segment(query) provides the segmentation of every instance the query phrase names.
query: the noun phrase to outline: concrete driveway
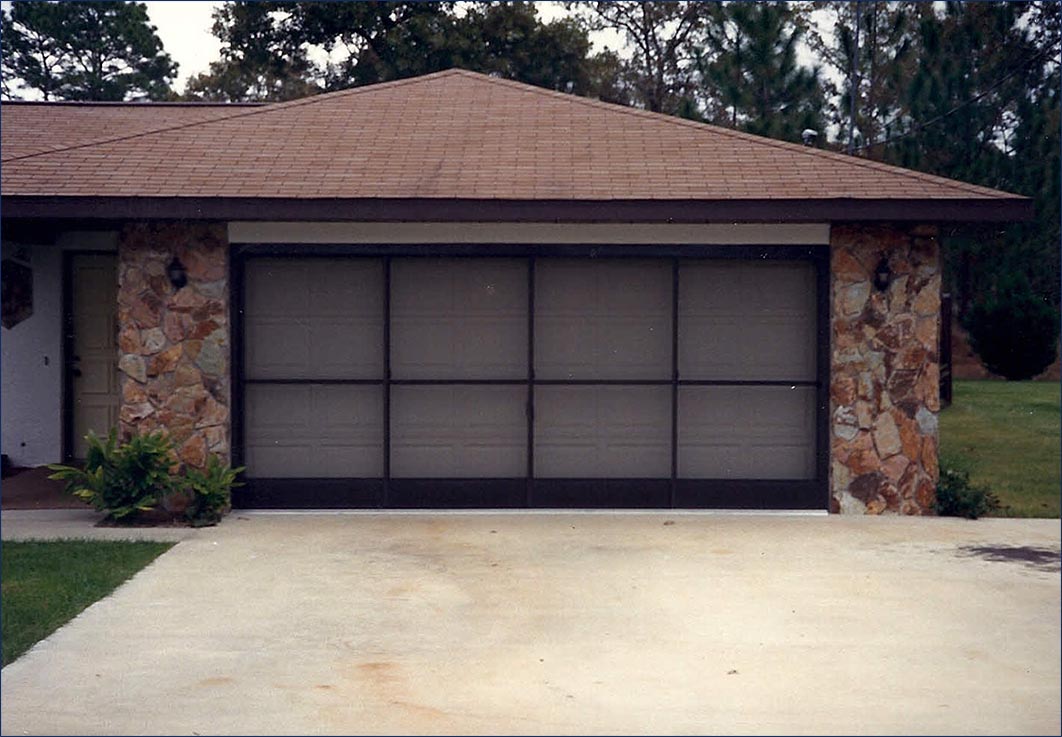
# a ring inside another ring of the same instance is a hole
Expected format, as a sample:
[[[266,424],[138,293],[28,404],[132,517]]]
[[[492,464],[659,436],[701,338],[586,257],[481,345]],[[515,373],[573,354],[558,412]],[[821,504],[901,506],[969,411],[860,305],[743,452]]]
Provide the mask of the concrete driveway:
[[[139,575],[1,672],[3,734],[652,733],[879,733],[1058,734],[1060,729],[1060,524],[1056,521],[637,514],[303,515],[236,514],[219,527],[183,541]]]

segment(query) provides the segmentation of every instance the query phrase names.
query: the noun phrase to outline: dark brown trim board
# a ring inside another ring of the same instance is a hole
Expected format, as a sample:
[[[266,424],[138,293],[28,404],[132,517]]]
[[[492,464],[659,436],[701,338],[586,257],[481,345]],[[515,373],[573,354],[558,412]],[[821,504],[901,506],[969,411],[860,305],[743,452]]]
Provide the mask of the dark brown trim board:
[[[863,222],[878,221],[935,223],[952,222],[1004,222],[1032,220],[1034,214],[1032,200],[1022,197],[977,197],[950,199],[853,199],[615,200],[509,200],[445,198],[398,199],[268,198],[248,197],[121,197],[8,195],[1,199],[5,218],[112,220],[160,219],[409,222],[601,222],[688,223],[725,222]]]

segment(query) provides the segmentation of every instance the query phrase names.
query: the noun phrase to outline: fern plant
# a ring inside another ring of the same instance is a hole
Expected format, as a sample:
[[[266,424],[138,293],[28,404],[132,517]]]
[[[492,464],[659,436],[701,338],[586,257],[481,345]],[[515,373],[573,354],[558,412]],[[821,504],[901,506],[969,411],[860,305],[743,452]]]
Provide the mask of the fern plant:
[[[117,521],[136,513],[150,510],[174,488],[174,480],[170,470],[174,462],[172,442],[164,432],[160,431],[134,436],[126,443],[118,444],[116,430],[112,429],[104,442],[91,430],[86,436],[88,447],[84,468],[57,464],[48,465],[54,472],[49,478],[66,482],[66,490]]]
[[[185,514],[190,523],[194,527],[208,526],[217,524],[231,503],[231,488],[244,485],[236,480],[245,467],[231,468],[221,462],[218,456],[211,454],[209,458],[205,470],[190,468],[185,473],[185,483],[192,497]]]

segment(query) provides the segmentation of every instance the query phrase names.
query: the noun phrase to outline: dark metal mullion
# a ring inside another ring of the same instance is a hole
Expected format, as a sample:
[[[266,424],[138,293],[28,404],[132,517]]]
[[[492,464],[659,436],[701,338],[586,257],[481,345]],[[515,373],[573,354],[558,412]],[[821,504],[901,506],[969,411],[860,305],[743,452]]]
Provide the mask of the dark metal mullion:
[[[246,298],[245,282],[246,258],[230,253],[229,268],[229,278],[230,300],[229,311],[231,336],[230,353],[230,363],[232,378],[230,400],[230,457],[232,467],[244,466],[246,454],[245,443],[245,388],[247,384],[244,350],[245,346]]]
[[[817,386],[820,382],[813,380],[689,380],[671,378],[655,380],[623,379],[606,379],[596,380],[592,379],[534,380],[535,385],[554,386],[670,386],[675,383],[681,386]],[[453,383],[451,382],[437,382],[441,383]]]
[[[517,379],[393,379],[387,382],[383,379],[336,379],[294,378],[276,379],[272,378],[244,379],[244,384],[305,385],[354,385],[379,386],[388,383],[392,386],[417,385],[435,386],[450,385],[524,385],[531,383],[535,385],[557,386],[670,386],[676,383],[680,386],[806,386],[817,387],[821,382],[813,380],[699,380],[669,379],[653,380],[623,379],[576,379],[538,380],[533,378]]]
[[[383,358],[384,362],[383,381],[383,483],[380,505],[385,508],[390,507],[391,454],[391,346],[391,257],[383,257]]]
[[[767,387],[772,386],[808,386],[815,387],[821,383],[817,380],[688,380],[680,379],[677,383],[681,386],[763,386]]]
[[[655,380],[623,379],[545,379],[541,380],[535,379],[533,383],[537,385],[546,386],[627,386],[668,386],[672,383],[671,379]]]
[[[528,508],[532,507],[534,492],[534,466],[535,380],[534,357],[535,321],[535,270],[536,264],[534,256],[528,256],[528,275],[527,288],[528,292],[527,307],[528,313],[527,333],[527,405],[526,409],[527,429],[527,444],[526,449],[527,459],[525,504]]]
[[[244,379],[244,384],[303,385],[359,385],[378,386],[384,383],[384,379],[318,379],[314,378],[260,379],[250,379]]]
[[[392,379],[389,384],[396,386],[431,386],[454,385],[461,386],[468,385],[472,386],[481,385],[489,386],[494,385],[517,385],[521,386],[527,384],[527,379]]]
[[[828,247],[821,247],[814,262],[816,273],[816,291],[817,352],[816,430],[816,479],[819,483],[822,502],[826,508],[830,509],[830,497],[829,480],[830,458],[829,413],[831,368],[831,347],[830,252]]]
[[[679,360],[679,329],[678,325],[679,307],[679,259],[675,257],[672,261],[672,274],[673,278],[672,289],[672,369],[671,396],[671,456],[669,497],[670,501],[670,507],[674,508],[676,504],[677,470],[678,460],[678,414]]]

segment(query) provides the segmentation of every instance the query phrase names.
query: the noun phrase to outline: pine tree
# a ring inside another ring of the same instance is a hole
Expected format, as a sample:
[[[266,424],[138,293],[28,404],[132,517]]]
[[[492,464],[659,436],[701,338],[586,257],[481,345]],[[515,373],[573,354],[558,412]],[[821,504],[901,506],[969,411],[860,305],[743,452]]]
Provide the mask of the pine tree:
[[[903,100],[908,112],[893,139],[881,147],[881,158],[923,171],[1032,196],[1037,215],[1033,222],[1004,226],[965,227],[945,241],[945,274],[950,288],[955,291],[959,315],[964,318],[980,295],[995,289],[1000,279],[1023,278],[1052,305],[1058,305],[1059,233],[1059,190],[1058,57],[1059,53],[1058,4],[950,3],[942,13],[930,6],[920,9],[915,68]]]
[[[716,122],[760,135],[800,142],[803,129],[822,130],[823,93],[817,70],[804,68],[797,62],[796,49],[803,31],[800,19],[785,3],[729,3],[717,9],[716,22],[707,25],[699,68],[708,109]]]
[[[824,82],[826,98],[825,118],[836,129],[840,143],[847,143],[850,135],[856,147],[888,138],[894,131],[896,123],[904,113],[903,92],[914,62],[914,38],[916,31],[917,3],[888,0],[850,0],[845,2],[815,2],[800,11],[808,28],[806,37],[808,45],[828,73]],[[859,150],[861,155],[880,156],[880,147]]]
[[[131,99],[165,99],[172,95],[170,83],[176,75],[177,65],[164,50],[154,26],[150,25],[145,4],[133,2],[24,2],[11,3],[10,10],[3,10],[1,32],[4,48],[2,70],[4,96],[14,97],[23,92],[35,93],[44,99],[116,101]]]

